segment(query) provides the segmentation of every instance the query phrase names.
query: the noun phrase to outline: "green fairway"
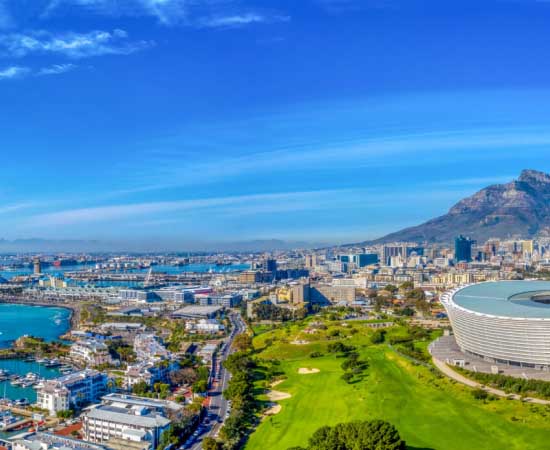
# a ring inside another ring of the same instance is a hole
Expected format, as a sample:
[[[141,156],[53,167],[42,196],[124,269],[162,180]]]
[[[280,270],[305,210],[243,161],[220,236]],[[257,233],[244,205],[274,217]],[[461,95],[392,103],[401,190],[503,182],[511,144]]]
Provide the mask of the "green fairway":
[[[353,325],[360,331],[343,339],[357,347],[362,359],[369,359],[370,366],[364,379],[354,384],[347,384],[340,378],[343,372],[340,366],[343,359],[327,353],[324,335],[317,336],[316,342],[306,345],[294,345],[290,343],[299,329],[270,331],[256,338],[255,345],[262,348],[268,338],[273,343],[259,354],[261,358],[278,358],[287,379],[275,388],[279,391],[290,393],[293,397],[280,401],[283,410],[277,415],[264,420],[250,438],[246,450],[285,449],[297,445],[305,445],[309,436],[321,426],[357,419],[383,419],[392,422],[412,449],[458,450],[463,449],[547,449],[550,430],[550,408],[503,399],[484,402],[473,398],[469,389],[432,373],[427,368],[414,365],[384,345],[374,346],[368,344],[368,333],[359,325]],[[298,374],[298,368],[318,368],[320,373],[304,375]],[[310,353],[321,350],[326,354],[319,358],[310,358]]]

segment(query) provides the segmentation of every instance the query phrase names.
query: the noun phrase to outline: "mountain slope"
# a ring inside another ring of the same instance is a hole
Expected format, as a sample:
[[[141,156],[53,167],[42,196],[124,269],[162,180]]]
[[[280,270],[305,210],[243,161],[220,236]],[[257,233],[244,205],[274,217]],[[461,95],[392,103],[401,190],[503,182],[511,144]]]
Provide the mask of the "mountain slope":
[[[492,185],[461,201],[451,208],[447,214],[431,220],[423,224],[405,229],[388,235],[373,242],[380,243],[397,241],[436,242],[451,242],[458,234],[464,234],[480,241],[484,241],[490,238],[507,238],[511,237],[530,238],[539,235],[550,235],[550,175],[542,172],[531,170],[524,170],[518,179],[506,184]]]

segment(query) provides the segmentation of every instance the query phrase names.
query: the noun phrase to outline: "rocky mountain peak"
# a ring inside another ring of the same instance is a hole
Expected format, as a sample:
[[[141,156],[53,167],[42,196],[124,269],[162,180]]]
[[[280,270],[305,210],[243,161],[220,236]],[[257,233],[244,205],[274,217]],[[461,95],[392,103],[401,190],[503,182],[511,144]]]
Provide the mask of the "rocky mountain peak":
[[[425,242],[450,242],[460,234],[471,236],[479,241],[483,241],[492,238],[531,238],[538,235],[550,235],[550,175],[540,171],[532,170],[523,170],[519,178],[508,183],[489,186],[462,200],[452,207],[447,214],[433,219],[423,224],[393,233],[378,240],[376,242],[410,241]]]
[[[523,170],[518,180],[518,181],[527,183],[532,184],[550,184],[550,175],[540,171],[532,170]]]

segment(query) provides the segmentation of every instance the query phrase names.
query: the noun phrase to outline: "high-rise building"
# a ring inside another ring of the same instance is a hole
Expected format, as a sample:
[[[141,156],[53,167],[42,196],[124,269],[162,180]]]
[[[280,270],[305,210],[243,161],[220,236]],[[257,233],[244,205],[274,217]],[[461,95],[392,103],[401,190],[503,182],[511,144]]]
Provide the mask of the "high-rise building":
[[[35,258],[33,261],[33,271],[35,275],[37,275],[41,274],[41,262],[39,258]]]
[[[266,272],[276,272],[277,268],[277,263],[275,259],[266,258],[263,262],[262,267],[263,271]]]
[[[305,258],[305,267],[308,268],[315,268],[317,265],[317,255],[313,254],[309,255],[306,255]]]
[[[378,254],[374,253],[364,253],[360,254],[356,254],[351,257],[353,258],[352,262],[356,264],[356,266],[360,268],[363,267],[373,264],[377,264],[379,261]]]
[[[472,246],[474,241],[469,238],[459,235],[455,240],[455,260],[458,262],[468,262],[472,261]]]

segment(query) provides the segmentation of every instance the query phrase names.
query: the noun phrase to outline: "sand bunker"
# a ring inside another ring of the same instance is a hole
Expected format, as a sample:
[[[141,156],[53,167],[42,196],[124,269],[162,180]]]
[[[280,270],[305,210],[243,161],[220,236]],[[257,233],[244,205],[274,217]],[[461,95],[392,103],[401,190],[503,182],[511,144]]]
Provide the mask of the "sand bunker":
[[[274,387],[284,382],[286,380],[282,379],[280,380],[275,381],[270,384],[271,387]]]
[[[266,394],[269,400],[273,402],[286,399],[291,398],[291,394],[279,391],[273,390],[269,390]]]
[[[319,373],[320,371],[319,369],[315,368],[299,368],[298,371],[299,374],[312,374]]]
[[[289,342],[293,345],[305,345],[309,344],[309,341],[303,340],[296,340]]]
[[[276,404],[272,404],[264,413],[265,416],[272,416],[278,414],[281,410],[282,409],[281,405],[274,403]]]

